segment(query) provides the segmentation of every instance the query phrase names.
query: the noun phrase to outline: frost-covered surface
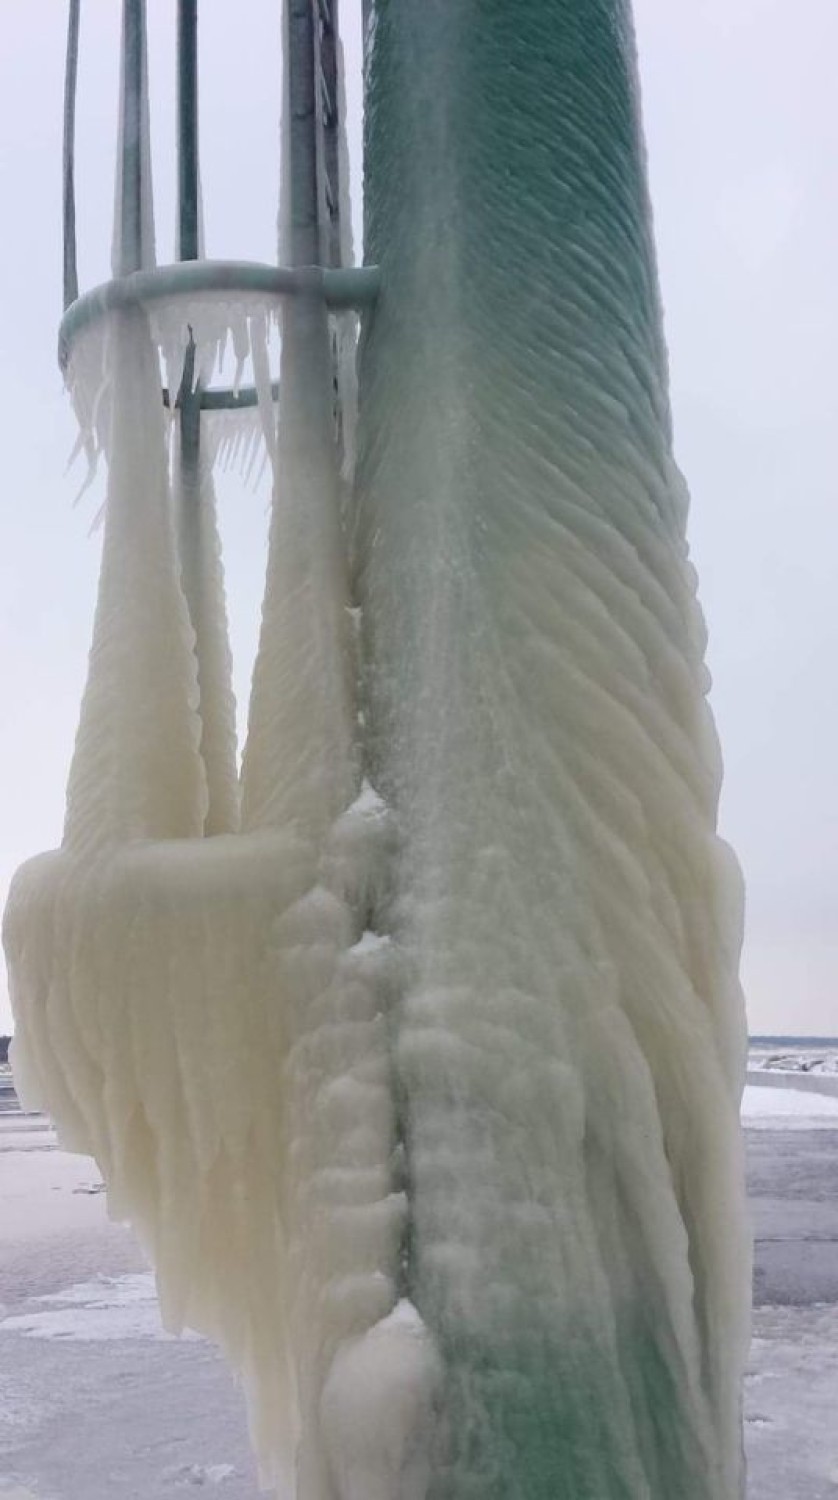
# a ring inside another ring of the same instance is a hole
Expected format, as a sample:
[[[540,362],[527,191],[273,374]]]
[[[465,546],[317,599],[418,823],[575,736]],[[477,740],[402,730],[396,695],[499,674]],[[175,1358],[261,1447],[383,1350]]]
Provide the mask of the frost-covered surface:
[[[740,1493],[740,1380],[747,1333],[748,1250],[737,1121],[746,1034],[736,973],[742,914],[738,871],[714,833],[720,758],[705,702],[704,633],[684,538],[686,494],[671,457],[664,359],[640,137],[629,7],[614,0],[473,7],[387,1],[376,12],[367,88],[366,252],[382,268],[383,292],[362,352],[354,558],[362,625],[368,775],[393,809],[400,840],[383,927],[408,958],[397,1040],[411,1214],[410,1291],[444,1358],[443,1417],[433,1436],[433,1500],[650,1497],[725,1500]]]
[[[390,964],[387,948],[364,939],[377,871],[389,836],[386,808],[360,784],[353,699],[353,633],[346,591],[333,457],[325,309],[300,302],[286,319],[280,423],[284,481],[272,522],[262,634],[255,672],[241,787],[241,820],[230,783],[234,753],[229,731],[216,736],[216,782],[230,832],[205,838],[212,782],[206,730],[230,698],[225,650],[215,650],[211,675],[199,684],[192,627],[180,581],[153,342],[141,314],[121,314],[110,328],[113,406],[103,561],[90,671],[70,780],[64,845],[19,872],[7,911],[6,936],[18,1022],[14,1061],[22,1095],[51,1108],[67,1145],[95,1154],[107,1182],[111,1212],[131,1218],[156,1265],[165,1326],[189,1324],[218,1337],[243,1374],[257,1449],[267,1476],[278,1479],[312,1429],[321,1388],[338,1343],[387,1313],[396,1300],[392,1272],[405,1206],[390,1184],[392,1093],[383,1008]],[[224,635],[213,546],[195,559],[214,635]]]
[[[368,240],[384,281],[361,361],[359,468],[351,502],[338,473],[327,311],[312,293],[283,314],[278,444],[274,439],[265,312],[217,307],[115,313],[75,351],[70,380],[88,446],[103,448],[109,469],[100,593],[61,850],[30,862],[16,876],[4,926],[16,1016],[15,1072],[26,1099],[50,1108],[65,1144],[97,1157],[113,1214],[130,1218],[156,1267],[163,1325],[212,1334],[241,1373],[264,1477],[306,1500],[735,1500],[741,1485],[740,1381],[745,1349],[748,1261],[737,1119],[745,1032],[736,972],[741,923],[739,873],[714,832],[720,763],[705,700],[704,633],[684,538],[685,490],[674,466],[628,16],[619,0],[486,6],[471,25],[467,7],[392,0],[379,6],[368,72]],[[158,372],[161,347],[177,390],[189,321],[203,375],[228,329],[252,362],[261,430],[276,477],[262,624],[240,780],[237,784],[223,597],[208,472],[195,476],[207,529],[176,529]],[[293,254],[316,230],[288,191]],[[287,0],[294,25],[311,15],[306,0]]]
[[[236,394],[246,385],[257,388],[258,405],[246,411],[215,412],[205,421],[209,440],[206,448],[226,461],[231,454],[249,476],[256,462],[273,459],[273,400],[270,387],[269,354],[279,347],[282,303],[279,296],[218,293],[194,297],[185,310],[183,296],[151,301],[146,311],[148,331],[168,391],[177,395],[181,388],[188,351],[194,349],[193,384],[224,384]],[[78,448],[86,451],[91,467],[109,445],[113,419],[114,381],[113,350],[110,316],[102,315],[81,331],[73,341],[64,375],[79,425]]]
[[[386,1014],[398,960],[369,923],[392,835],[387,807],[362,780],[355,693],[357,632],[350,609],[337,458],[328,318],[321,298],[301,296],[283,314],[278,442],[267,349],[274,310],[214,301],[113,313],[76,342],[68,379],[88,451],[103,450],[109,470],[102,568],[88,679],[70,777],[63,845],[20,870],[10,898],[4,928],[17,1021],[14,1068],[24,1102],[50,1108],[66,1145],[95,1155],[105,1178],[111,1214],[130,1219],[155,1264],[164,1327],[193,1327],[218,1339],[243,1377],[254,1443],[266,1478],[288,1493],[296,1466],[301,1495],[326,1495],[335,1458],[323,1440],[319,1406],[328,1399],[333,1432],[349,1418],[345,1372],[411,1352],[414,1375],[435,1367],[415,1331],[386,1325],[369,1346],[363,1337],[394,1308],[406,1199],[392,1177],[394,1093]],[[161,357],[171,392],[179,390],[190,328],[194,340],[196,379],[206,380],[230,339],[241,370],[250,361],[262,438],[277,479],[261,629],[240,781],[237,775],[230,669],[210,462],[229,432],[209,431],[198,468],[184,483],[175,446],[173,494],[160,385]],[[31,1332],[71,1318],[66,1308],[38,1309]],[[394,1427],[388,1464],[402,1464]],[[414,1386],[408,1377],[401,1406],[408,1414]]]

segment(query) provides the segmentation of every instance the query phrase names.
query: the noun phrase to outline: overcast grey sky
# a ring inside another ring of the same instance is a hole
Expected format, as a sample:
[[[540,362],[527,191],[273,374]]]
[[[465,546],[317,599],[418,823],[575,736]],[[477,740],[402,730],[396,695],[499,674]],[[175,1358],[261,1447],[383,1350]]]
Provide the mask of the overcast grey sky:
[[[727,765],[721,828],[740,853],[749,889],[745,974],[752,1031],[838,1033],[838,628],[836,462],[838,303],[834,282],[838,234],[838,114],[834,107],[834,60],[838,52],[838,5],[832,0],[740,0],[636,0],[645,121],[670,358],[677,452],[693,494],[690,532],[709,624],[713,698]],[[102,489],[71,508],[82,475],[63,473],[76,434],[54,358],[61,289],[60,142],[66,10],[64,0],[3,0],[0,50],[0,427],[4,457],[0,512],[0,656],[3,707],[0,740],[0,900],[17,863],[60,840],[65,782],[84,676],[98,569],[99,540],[87,535]],[[275,259],[280,0],[201,0],[201,120],[207,254]],[[108,276],[117,82],[119,0],[82,0],[77,179],[81,283],[85,288]],[[223,524],[239,692],[244,697],[258,619],[266,500],[228,482],[223,485]],[[148,0],[159,260],[173,258],[174,0]],[[358,0],[342,0],[350,69],[359,67]],[[357,159],[360,114],[357,85],[349,101]],[[0,979],[0,1031],[10,1022]]]

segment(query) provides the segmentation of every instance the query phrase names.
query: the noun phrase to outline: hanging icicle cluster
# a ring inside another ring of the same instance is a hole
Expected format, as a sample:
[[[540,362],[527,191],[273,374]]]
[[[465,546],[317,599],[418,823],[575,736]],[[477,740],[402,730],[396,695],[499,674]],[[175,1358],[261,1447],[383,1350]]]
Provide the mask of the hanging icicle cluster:
[[[297,1467],[302,1493],[323,1493],[329,1460],[319,1433],[320,1396],[337,1349],[395,1307],[405,1204],[390,1183],[394,1133],[387,1009],[396,984],[391,943],[368,930],[394,838],[387,808],[363,781],[356,705],[357,623],[350,605],[334,417],[334,336],[341,345],[344,450],[351,449],[351,318],[332,320],[316,290],[287,305],[221,297],[163,302],[105,314],[74,341],[66,373],[84,447],[108,466],[101,573],[88,680],[70,775],[63,846],[25,865],[15,879],[4,922],[16,1022],[15,1069],[22,1098],[52,1113],[64,1146],[94,1154],[106,1180],[110,1213],[131,1220],[156,1267],[163,1320],[174,1331],[188,1324],[220,1341],[244,1380],[255,1447],[266,1479],[288,1493]],[[212,479],[214,460],[241,456],[241,442],[262,446],[275,479],[262,624],[240,777],[238,768],[225,605]],[[229,347],[256,391],[255,420],[234,410],[204,417],[197,469],[183,462],[174,400],[190,364],[192,389],[207,386]],[[281,349],[278,431],[268,360],[279,332]],[[144,266],[153,261],[153,226],[143,218]],[[161,364],[171,403],[161,401]]]
[[[254,404],[209,411],[205,418],[208,456],[224,468],[233,463],[248,481],[275,460],[275,398],[269,370],[281,342],[282,302],[279,296],[269,301],[263,295],[241,293],[234,299],[220,293],[189,299],[187,306],[183,296],[154,300],[145,311],[145,330],[161,366],[169,419],[173,421],[187,366],[191,375],[186,391],[210,387],[234,365],[230,389],[235,399],[248,387],[256,393]],[[104,313],[80,332],[67,356],[65,379],[80,429],[75,451],[86,453],[91,474],[101,456],[108,454],[113,424],[114,377],[110,314]]]

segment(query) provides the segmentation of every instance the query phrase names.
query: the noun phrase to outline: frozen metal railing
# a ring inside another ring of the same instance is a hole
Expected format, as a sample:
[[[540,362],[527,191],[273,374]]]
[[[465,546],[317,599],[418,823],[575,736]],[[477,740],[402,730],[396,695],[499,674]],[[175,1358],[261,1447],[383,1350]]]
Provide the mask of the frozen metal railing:
[[[81,294],[78,287],[75,200],[75,123],[81,0],[69,0],[64,106],[63,191],[63,275],[64,311],[59,330],[59,364],[68,372],[76,339],[94,324],[116,311],[138,306],[148,308],[165,298],[177,318],[182,307],[183,362],[177,388],[167,390],[161,381],[161,398],[177,426],[172,493],[183,589],[193,630],[201,696],[212,655],[210,618],[200,560],[213,540],[204,531],[215,524],[207,505],[201,416],[208,411],[248,409],[261,404],[256,387],[208,388],[196,372],[195,298],[218,295],[226,302],[264,303],[266,311],[279,297],[320,297],[328,310],[338,312],[366,307],[375,299],[379,275],[373,268],[351,269],[342,265],[340,110],[338,66],[337,0],[287,0],[284,45],[287,86],[284,161],[286,266],[203,258],[201,236],[198,39],[198,0],[178,0],[176,33],[177,119],[177,263],[154,265],[146,12],[146,0],[122,0],[120,120],[112,279]],[[331,345],[335,459],[341,465],[344,437],[339,338],[333,325]],[[276,401],[276,382],[269,389]]]
[[[199,227],[198,38],[197,0],[178,0],[177,21],[177,195],[178,262],[153,268],[144,264],[142,196],[151,189],[144,179],[142,112],[146,105],[146,0],[123,0],[122,57],[123,88],[122,151],[120,164],[119,276],[79,296],[78,286],[75,208],[75,112],[80,30],[80,0],[70,0],[64,106],[63,203],[64,314],[59,329],[59,363],[65,369],[75,338],[90,324],[116,308],[205,291],[278,296],[321,295],[330,310],[362,309],[374,303],[378,288],[378,271],[369,267],[353,269],[341,266],[341,195],[339,179],[339,97],[337,71],[337,0],[289,0],[286,45],[292,95],[288,162],[290,181],[292,264],[286,268],[242,260],[215,260],[200,258]],[[254,389],[202,390],[193,393],[201,408],[245,408],[257,401]],[[179,401],[191,387],[186,369]],[[327,205],[327,222],[323,227],[320,203]]]
[[[147,271],[140,271],[102,284],[79,296],[68,308],[61,321],[59,333],[59,363],[65,367],[74,340],[82,330],[111,311],[176,296],[215,292],[261,294],[268,298],[306,294],[320,294],[331,311],[366,308],[375,301],[379,285],[379,273],[377,267],[343,268],[302,267],[296,268],[273,267],[259,262],[224,260],[201,260],[166,264]],[[236,398],[231,391],[229,404],[234,407],[242,404],[242,393]]]

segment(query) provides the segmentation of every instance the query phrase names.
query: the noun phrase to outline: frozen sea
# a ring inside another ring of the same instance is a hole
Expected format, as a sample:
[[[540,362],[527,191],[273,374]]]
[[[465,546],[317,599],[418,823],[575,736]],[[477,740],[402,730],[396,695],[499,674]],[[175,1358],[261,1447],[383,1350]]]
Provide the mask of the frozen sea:
[[[256,1500],[259,1490],[247,1440],[242,1399],[215,1348],[196,1337],[174,1340],[160,1329],[152,1277],[129,1230],[109,1222],[101,1184],[94,1162],[59,1150],[47,1121],[6,1110],[0,1091],[0,1500],[160,1500],[200,1492],[226,1500]],[[754,1340],[746,1388],[746,1437],[749,1459],[749,1500],[838,1500],[838,1095],[788,1085],[797,1066],[770,1069],[772,1081],[748,1085],[742,1110],[747,1130],[750,1192],[756,1237]],[[764,1070],[761,1052],[751,1056],[751,1073]]]

